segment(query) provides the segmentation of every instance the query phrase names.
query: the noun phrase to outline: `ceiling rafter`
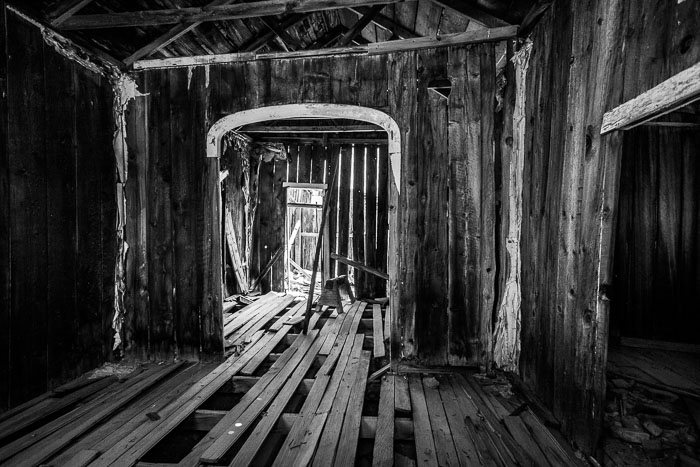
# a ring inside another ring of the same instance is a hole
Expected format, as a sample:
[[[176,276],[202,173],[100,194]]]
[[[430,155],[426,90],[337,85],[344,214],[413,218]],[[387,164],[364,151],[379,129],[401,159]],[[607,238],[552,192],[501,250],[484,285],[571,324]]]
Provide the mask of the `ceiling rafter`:
[[[95,0],[71,0],[71,1],[59,3],[55,9],[46,15],[51,19],[50,23],[52,27],[58,27],[63,23],[89,4]]]
[[[331,45],[337,41],[344,33],[348,31],[348,28],[341,24],[338,25],[326,32],[326,34],[319,38],[314,42],[307,46],[305,50],[315,50],[325,48]]]
[[[245,44],[241,47],[240,52],[256,52],[264,47],[277,36],[276,34],[271,30],[254,39],[249,44]],[[280,28],[285,30],[298,24],[310,15],[309,13],[305,14],[291,14],[280,22]]]
[[[441,7],[457,13],[467,18],[471,21],[474,21],[487,27],[502,27],[509,26],[510,23],[502,19],[497,17],[478,6],[472,1],[456,0],[430,0],[435,4]]]
[[[404,27],[387,17],[380,14],[373,17],[372,22],[379,27],[396,35],[400,39],[407,39],[420,37],[419,35],[409,29]],[[369,12],[369,7],[360,6],[362,7],[350,7],[349,10],[359,15],[363,15]]]
[[[138,60],[146,57],[167,46],[198,26],[202,22],[192,22],[179,24],[173,27],[168,31],[150,42],[123,60],[124,64],[128,67]],[[222,6],[234,3],[237,0],[215,0],[206,6],[208,7]]]
[[[368,26],[372,20],[384,7],[384,5],[375,5],[369,9],[369,11],[362,16],[354,25],[350,27],[348,31],[341,36],[337,43],[338,46],[344,46],[348,44],[356,38],[366,26]]]
[[[301,48],[301,44],[288,33],[274,17],[261,17],[260,20],[264,23],[266,27],[274,33],[288,51],[292,51]]]
[[[73,16],[61,24],[60,28],[66,30],[112,28],[163,25],[187,22],[202,22],[238,19],[294,13],[304,13],[345,8],[349,6],[371,6],[382,4],[398,3],[405,0],[297,0],[293,2],[281,2],[277,0],[261,0],[263,1],[199,7],[188,7],[176,9],[147,10],[128,12],[82,15]]]

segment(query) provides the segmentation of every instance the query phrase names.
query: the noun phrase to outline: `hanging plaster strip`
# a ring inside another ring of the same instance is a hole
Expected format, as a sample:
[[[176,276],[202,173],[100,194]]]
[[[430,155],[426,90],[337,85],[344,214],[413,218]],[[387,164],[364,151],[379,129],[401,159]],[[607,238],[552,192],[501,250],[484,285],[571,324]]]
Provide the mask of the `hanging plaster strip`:
[[[121,331],[124,318],[124,295],[126,287],[125,275],[126,271],[126,259],[129,247],[124,237],[124,233],[126,218],[126,198],[124,188],[128,178],[127,162],[128,156],[128,147],[126,143],[126,124],[125,113],[129,102],[137,97],[147,95],[138,91],[137,85],[132,77],[124,74],[119,74],[112,82],[114,97],[113,108],[115,127],[113,137],[113,144],[117,173],[116,198],[118,209],[116,231],[118,248],[114,276],[115,292],[113,310],[112,327],[115,332],[113,350],[117,349],[121,343]]]
[[[500,369],[517,373],[520,353],[521,305],[521,267],[520,244],[522,221],[522,199],[524,162],[526,85],[527,71],[533,43],[528,39],[512,58],[515,68],[515,78],[516,92],[513,116],[513,143],[510,161],[507,168],[509,172],[507,209],[508,215],[508,228],[505,240],[505,253],[508,257],[505,284],[498,312],[496,329],[494,333],[494,362]]]

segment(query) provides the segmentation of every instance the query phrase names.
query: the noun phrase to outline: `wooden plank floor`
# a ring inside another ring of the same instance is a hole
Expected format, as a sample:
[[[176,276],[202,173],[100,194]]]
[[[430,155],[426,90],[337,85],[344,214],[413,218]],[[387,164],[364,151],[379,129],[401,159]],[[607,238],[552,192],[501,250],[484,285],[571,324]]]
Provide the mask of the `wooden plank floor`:
[[[184,362],[145,365],[126,377],[78,381],[6,415],[0,415],[0,462],[4,465],[140,466],[159,465],[280,465],[378,465],[490,465],[571,465],[576,463],[528,410],[513,415],[495,398],[481,389],[478,382],[464,371],[412,369],[403,375],[391,370],[379,378],[367,380],[371,374],[388,364],[386,307],[359,302],[345,305],[343,314],[325,307],[314,313],[309,334],[302,334],[298,322],[306,307],[288,296],[268,294],[237,312],[225,315],[228,358],[221,365]]]

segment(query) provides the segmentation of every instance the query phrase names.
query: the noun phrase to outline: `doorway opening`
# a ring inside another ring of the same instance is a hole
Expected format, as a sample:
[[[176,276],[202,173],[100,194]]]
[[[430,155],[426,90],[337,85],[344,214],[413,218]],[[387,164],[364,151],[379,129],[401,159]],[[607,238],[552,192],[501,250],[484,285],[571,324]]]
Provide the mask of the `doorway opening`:
[[[345,276],[356,298],[386,297],[388,285],[389,187],[390,180],[387,133],[377,125],[343,119],[287,119],[240,126],[226,135],[221,160],[225,247],[223,258],[225,295],[278,292],[306,298],[314,268],[317,272],[315,294],[319,294],[327,279]]]
[[[399,127],[388,116],[377,110],[344,105],[304,104],[255,109],[226,117],[213,126],[208,137],[208,156],[219,156],[220,174],[218,184],[221,194],[216,218],[221,220],[223,292],[224,332],[228,346],[230,334],[241,320],[231,315],[243,306],[253,305],[259,297],[275,294],[281,297],[275,306],[296,307],[307,300],[314,268],[317,272],[313,297],[325,299],[324,294],[336,284],[344,284],[339,289],[344,298],[355,297],[380,303],[379,318],[389,341],[391,322],[386,305],[395,291],[389,282],[397,269],[398,255],[390,253],[396,245],[396,216],[399,197],[400,175]],[[364,312],[372,317],[373,310],[371,306]],[[328,309],[319,303],[314,310]]]
[[[612,279],[608,293],[610,300],[605,423],[610,436],[604,440],[605,453],[614,461],[621,459],[636,465],[665,465],[700,449],[700,338],[696,330],[700,327],[696,294],[700,284],[700,157],[700,101],[670,92],[655,94],[663,84],[628,102],[634,104],[645,100],[654,113],[626,122],[621,118],[607,120],[624,122],[617,129],[625,130],[619,137],[621,143],[616,226],[613,238]],[[617,109],[632,108],[627,102]]]

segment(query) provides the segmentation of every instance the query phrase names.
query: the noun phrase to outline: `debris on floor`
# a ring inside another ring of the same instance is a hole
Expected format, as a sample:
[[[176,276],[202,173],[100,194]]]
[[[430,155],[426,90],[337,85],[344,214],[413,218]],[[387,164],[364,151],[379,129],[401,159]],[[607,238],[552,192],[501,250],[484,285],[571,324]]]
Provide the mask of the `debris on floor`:
[[[634,465],[663,466],[688,465],[700,465],[700,447],[698,430],[690,413],[688,405],[694,403],[674,393],[650,387],[631,379],[617,376],[609,378],[604,420],[607,435],[604,444],[607,465],[629,466]]]

